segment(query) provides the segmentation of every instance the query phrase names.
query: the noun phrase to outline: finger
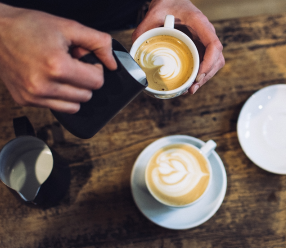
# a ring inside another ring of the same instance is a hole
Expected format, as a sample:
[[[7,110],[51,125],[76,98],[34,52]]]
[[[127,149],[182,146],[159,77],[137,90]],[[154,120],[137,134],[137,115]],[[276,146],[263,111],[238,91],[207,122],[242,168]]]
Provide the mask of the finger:
[[[74,114],[79,111],[80,107],[80,103],[74,102],[70,102],[61,100],[49,99],[38,99],[36,104],[30,104],[30,106],[47,108],[51,109],[55,111],[62,112],[70,114]]]
[[[206,75],[202,74],[201,78],[199,78],[198,82],[195,82],[188,90],[190,94],[193,94],[202,86],[216,74],[218,70],[222,68],[225,62],[223,55],[222,56],[222,53],[217,62],[210,72],[207,74]]]
[[[79,59],[90,53],[91,52],[83,48],[79,47],[76,47],[72,49],[71,52],[72,56],[75,58]],[[102,68],[101,64],[97,63],[94,65],[97,67],[101,70],[102,70]]]
[[[73,57],[79,59],[90,53],[91,52],[81,47],[76,47],[74,48],[70,51]],[[99,68],[100,71],[104,70],[102,69],[102,65],[98,63],[96,63],[95,66]],[[95,86],[95,90],[96,89],[102,86],[99,86],[99,87]]]
[[[203,61],[201,62],[198,74],[199,76],[203,74],[207,74],[212,70],[215,65],[216,67],[216,63],[221,55],[221,50],[217,50],[219,49],[212,43],[210,43],[206,48],[205,53],[203,59]]]
[[[92,29],[79,24],[77,24],[75,30],[74,29],[69,32],[69,37],[74,45],[78,46],[90,51],[94,51],[96,55],[108,69],[113,70],[117,69],[117,64],[114,57],[113,58],[112,49],[112,39],[110,35],[109,34]]]
[[[223,47],[215,32],[215,30],[213,26],[204,15],[200,15],[199,21],[197,22],[191,23],[193,24],[192,28],[196,31],[201,43],[203,44],[206,49],[205,52],[203,59],[200,65],[200,68],[198,74],[199,76],[204,73],[206,74],[210,71],[211,71],[214,64],[222,53]]]
[[[83,92],[80,88],[75,91],[71,91],[69,86],[66,87],[62,87],[60,91],[55,94],[49,94],[53,97],[49,98],[46,94],[45,97],[40,96],[40,94],[36,95],[31,95],[30,92],[25,91],[21,91],[21,93],[17,91],[13,91],[13,98],[19,105],[24,106],[29,106],[49,108],[60,112],[64,112],[73,114],[77,112],[80,108],[80,102],[84,102],[89,100],[93,96],[91,91],[87,92]],[[65,94],[62,94],[61,91],[65,91]]]
[[[149,30],[160,26],[163,24],[164,24],[164,18],[160,17],[159,18],[154,15],[148,14],[147,12],[146,16],[142,22],[141,22],[133,33],[132,36],[132,41],[134,42],[140,35]]]
[[[32,97],[41,98],[46,98],[62,100],[66,101],[79,102],[86,102],[90,100],[92,96],[92,91],[90,90],[76,87],[69,84],[65,84],[60,82],[48,82],[50,83],[40,84],[42,85],[32,92],[30,91],[31,92],[26,91],[28,99],[30,94]]]
[[[88,50],[81,47],[73,47],[75,48],[71,49],[71,52],[70,50],[72,57],[73,57],[78,59],[88,54],[90,51],[88,51]]]
[[[103,84],[103,70],[102,65],[98,64],[94,65],[82,62],[77,59],[73,58],[68,54],[63,52],[62,53],[58,52],[56,56],[50,56],[54,58],[49,62],[51,68],[49,72],[50,76],[50,80],[54,82],[60,82],[72,85],[79,88],[90,89],[99,89]]]
[[[44,98],[32,96],[25,96],[25,94],[20,94],[22,95],[17,95],[14,99],[16,102],[22,106],[40,107],[44,108],[48,108],[56,111],[68,113],[73,114],[79,111],[80,107],[80,103],[78,102],[67,101],[58,99],[54,99]]]

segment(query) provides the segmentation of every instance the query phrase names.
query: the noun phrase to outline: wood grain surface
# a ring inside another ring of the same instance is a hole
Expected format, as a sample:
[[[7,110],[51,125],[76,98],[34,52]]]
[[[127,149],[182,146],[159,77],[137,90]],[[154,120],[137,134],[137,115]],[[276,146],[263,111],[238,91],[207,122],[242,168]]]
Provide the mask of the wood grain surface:
[[[236,127],[239,113],[246,100],[256,91],[266,86],[276,84],[286,84],[286,15],[262,16],[227,20],[213,23],[224,46],[225,67],[194,95],[187,95],[168,100],[154,99],[142,93],[92,138],[87,140],[82,140],[73,136],[58,123],[49,110],[29,107],[19,107],[13,100],[4,86],[0,83],[0,150],[9,141],[15,137],[12,122],[14,117],[27,116],[33,125],[38,137],[45,141],[66,163],[66,177],[70,180],[63,198],[54,205],[35,206],[26,203],[0,182],[0,248],[7,248],[86,247],[119,248],[123,247],[156,248],[160,247],[177,248],[220,248],[255,247],[259,248],[286,247],[286,176],[271,174],[259,168],[244,154],[238,140]],[[226,168],[228,184],[225,198],[221,206],[212,218],[198,227],[182,231],[165,229],[154,224],[144,217],[133,202],[130,186],[130,174],[136,158],[147,145],[159,138],[177,134],[191,135],[204,141],[212,139],[217,143],[216,151],[220,156]],[[132,44],[131,37],[132,29],[111,34],[129,50]]]

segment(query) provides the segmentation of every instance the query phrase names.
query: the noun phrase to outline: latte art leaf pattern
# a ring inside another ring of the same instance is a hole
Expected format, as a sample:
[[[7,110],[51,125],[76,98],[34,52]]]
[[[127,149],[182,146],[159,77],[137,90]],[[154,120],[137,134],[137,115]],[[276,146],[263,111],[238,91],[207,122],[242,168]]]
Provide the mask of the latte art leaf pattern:
[[[152,174],[152,179],[157,189],[162,193],[169,196],[176,197],[184,195],[188,193],[194,189],[200,181],[202,177],[209,175],[204,173],[203,173],[197,160],[192,154],[180,149],[171,149],[161,153],[158,157],[156,161],[157,166],[153,169]]]
[[[152,49],[152,47],[149,47],[149,49],[142,50],[142,52],[139,59],[140,59],[139,63],[145,68],[145,70],[150,72],[149,74],[151,75],[154,81],[169,80],[173,79],[177,77],[181,70],[182,64],[182,62],[175,51],[176,51],[175,47],[171,49],[167,47],[157,48],[149,52],[147,51]]]
[[[191,53],[189,49],[183,42],[176,38],[171,36],[163,35],[159,35],[151,38],[144,42],[138,49],[135,55],[135,60],[146,74],[149,87],[156,90],[165,91],[176,89],[182,85],[187,81],[191,74],[193,70],[193,58]]]

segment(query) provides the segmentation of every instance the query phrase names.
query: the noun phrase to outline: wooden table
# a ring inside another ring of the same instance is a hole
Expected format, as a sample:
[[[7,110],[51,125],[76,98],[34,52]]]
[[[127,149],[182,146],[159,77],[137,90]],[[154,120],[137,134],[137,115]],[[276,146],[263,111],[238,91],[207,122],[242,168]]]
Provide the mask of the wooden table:
[[[50,207],[36,207],[25,203],[8,189],[4,184],[0,184],[0,248],[89,247],[146,247],[151,248],[166,247],[170,248],[243,247],[286,247],[286,176],[271,174],[259,168],[244,154],[238,140],[236,127],[239,113],[246,100],[256,91],[269,85],[286,83],[286,15],[264,16],[227,20],[213,23],[224,46],[225,67],[193,96],[188,95],[169,100],[159,100],[151,98],[142,93],[91,139],[83,140],[75,137],[60,126],[49,110],[44,109],[16,106],[4,86],[0,85],[1,118],[0,123],[0,148],[15,137],[11,119],[24,115],[28,116],[36,131],[38,136],[67,161],[70,174],[70,185],[64,197],[57,205]],[[130,176],[133,165],[137,157],[144,148],[152,142],[163,136],[181,134],[193,136],[205,141],[211,139],[217,142],[216,150],[223,162],[226,169],[228,184],[225,198],[220,208],[210,220],[195,228],[177,231],[166,229],[155,225],[142,215],[133,201],[130,186]],[[122,43],[126,48],[130,50],[132,29],[111,34]]]

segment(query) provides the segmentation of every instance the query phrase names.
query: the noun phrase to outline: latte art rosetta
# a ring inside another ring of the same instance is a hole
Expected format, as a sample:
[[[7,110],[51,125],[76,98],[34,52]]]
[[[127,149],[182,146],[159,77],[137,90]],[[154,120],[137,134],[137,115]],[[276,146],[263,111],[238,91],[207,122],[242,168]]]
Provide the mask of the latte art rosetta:
[[[207,189],[210,179],[210,171],[208,166],[208,162],[200,152],[200,151],[187,144],[180,143],[167,146],[160,149],[156,152],[149,161],[145,174],[146,182],[147,187],[154,197],[163,203],[173,206],[180,206],[187,205],[197,200]]]
[[[184,195],[193,190],[203,176],[209,176],[205,173],[203,173],[197,160],[193,155],[183,150],[171,149],[165,152],[164,152],[158,157],[156,162],[158,167],[153,169],[152,174],[152,179],[155,185],[159,191],[166,195],[175,197]]]
[[[140,46],[135,55],[135,60],[146,74],[149,87],[156,90],[165,91],[176,89],[182,85],[187,81],[191,74],[193,69],[193,60],[192,55],[189,49],[183,42],[176,38],[171,36],[163,35],[159,35],[151,38],[146,41]]]
[[[148,49],[142,50],[139,58],[139,62],[143,67],[152,77],[155,82],[169,80],[174,79],[179,76],[179,74],[182,68],[182,62],[177,54],[171,49],[167,47],[161,47],[153,49],[151,45]]]

